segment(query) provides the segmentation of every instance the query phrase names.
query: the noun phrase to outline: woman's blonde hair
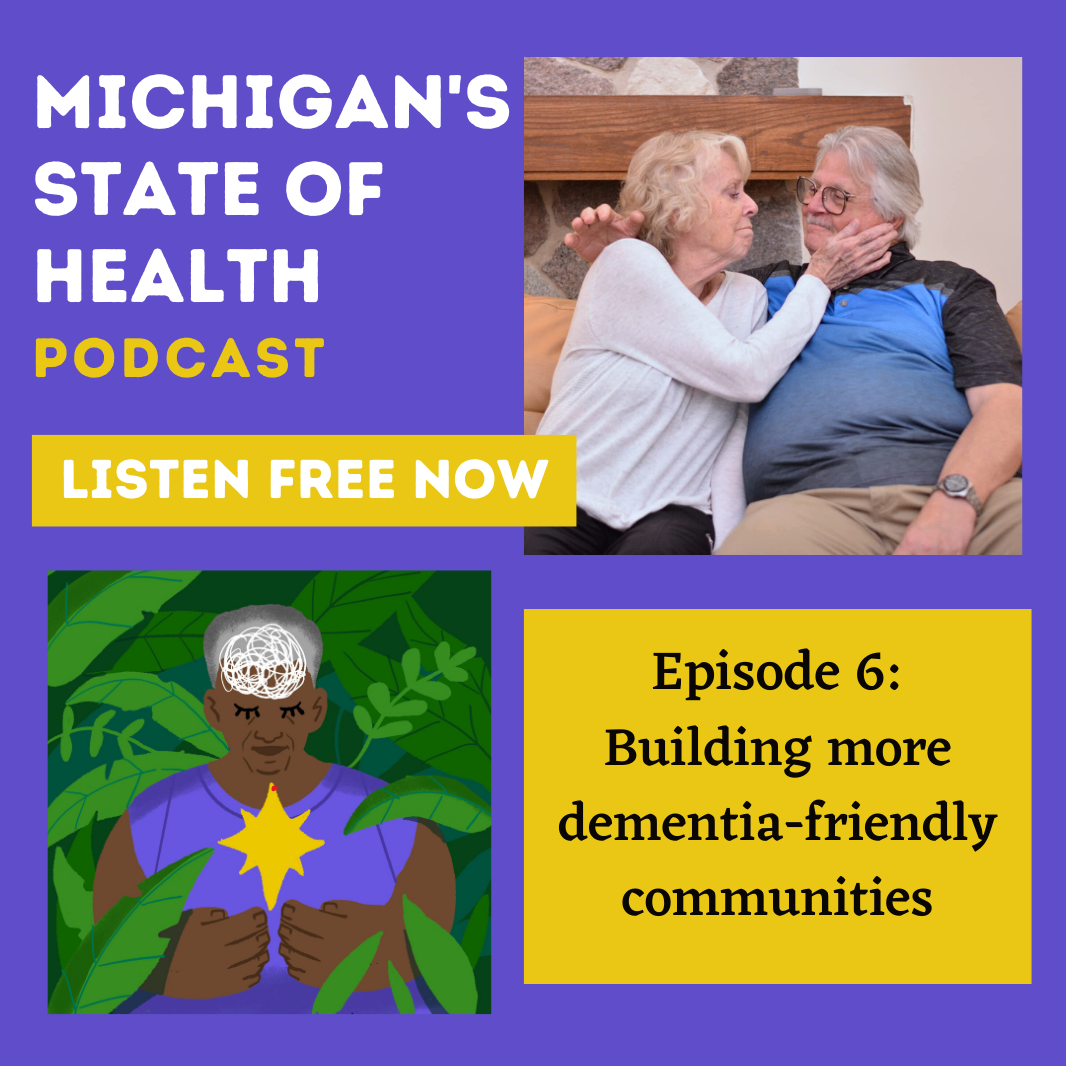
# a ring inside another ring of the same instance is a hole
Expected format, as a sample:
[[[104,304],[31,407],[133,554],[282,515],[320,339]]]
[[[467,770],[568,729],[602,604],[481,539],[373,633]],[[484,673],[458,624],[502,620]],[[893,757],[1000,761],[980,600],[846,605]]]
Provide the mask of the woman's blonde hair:
[[[635,210],[643,212],[645,219],[639,237],[654,246],[670,261],[674,256],[676,239],[707,217],[710,209],[702,188],[706,175],[718,167],[721,154],[729,155],[737,164],[743,181],[747,181],[751,168],[744,142],[736,136],[716,131],[691,130],[678,133],[662,133],[644,142],[633,155],[620,194],[618,210],[624,216]]]

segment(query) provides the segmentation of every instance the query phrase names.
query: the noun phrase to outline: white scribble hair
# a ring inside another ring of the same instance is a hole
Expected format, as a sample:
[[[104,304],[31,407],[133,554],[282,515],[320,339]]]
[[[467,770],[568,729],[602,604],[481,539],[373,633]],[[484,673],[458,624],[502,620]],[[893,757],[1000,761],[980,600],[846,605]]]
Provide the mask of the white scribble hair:
[[[291,607],[270,604],[249,606],[220,614],[211,622],[204,634],[204,653],[211,686],[216,685],[217,673],[221,666],[223,687],[263,698],[288,699],[300,686],[308,673],[315,683],[322,658],[323,643],[320,630],[299,611]]]

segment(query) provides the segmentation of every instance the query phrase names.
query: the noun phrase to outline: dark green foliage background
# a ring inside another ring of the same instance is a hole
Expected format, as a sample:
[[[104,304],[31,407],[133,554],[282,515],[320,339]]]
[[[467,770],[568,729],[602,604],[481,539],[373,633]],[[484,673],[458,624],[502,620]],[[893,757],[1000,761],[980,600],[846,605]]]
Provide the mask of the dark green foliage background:
[[[158,612],[142,612],[142,620],[113,639],[73,681],[48,688],[48,738],[57,737],[63,730],[63,710],[70,695],[91,678],[126,671],[151,673],[183,687],[199,700],[208,685],[202,649],[202,631],[216,614],[255,603],[297,604],[308,601],[308,587],[319,578],[317,589],[333,586],[331,571],[203,571],[162,605]],[[344,618],[346,623],[364,614],[366,635],[337,638],[365,662],[382,668],[382,661],[357,649],[362,648],[390,660],[399,676],[399,661],[411,644],[405,637],[395,612],[410,601],[405,620],[418,614],[463,646],[475,646],[486,684],[491,666],[490,573],[481,571],[440,571],[429,574],[410,595],[390,604],[382,621],[380,603],[356,608]],[[308,740],[307,751],[325,761],[349,764],[362,748],[364,737],[351,712],[357,701],[366,705],[365,672],[347,667],[348,692],[329,658],[331,640],[328,634],[318,682],[331,695],[327,719]],[[99,820],[48,848],[48,994],[55,987],[64,961],[78,945],[79,934],[66,926],[58,906],[53,871],[56,847],[61,847],[69,863],[91,891],[96,863],[116,817]],[[491,829],[469,835],[445,829],[457,879],[457,905],[453,935],[460,943],[474,905],[490,892]],[[50,803],[76,780],[100,765],[109,767],[121,757],[116,738],[107,735],[96,757],[89,755],[89,733],[73,734],[73,755],[64,763],[58,739],[48,745],[48,799]],[[448,775],[448,770],[431,766],[389,739],[375,739],[358,768],[390,783],[414,774]],[[81,578],[89,578],[81,586],[105,588],[122,573],[54,571],[48,577],[49,631],[61,622],[70,587]],[[107,725],[117,731],[137,717],[145,719],[135,738],[158,751],[179,751],[203,755],[193,744],[179,741],[145,712],[119,712]],[[479,1013],[490,1013],[490,939],[488,935],[475,969]],[[88,726],[109,707],[90,703],[73,705],[75,728]],[[434,705],[437,713],[454,719],[464,695],[456,690],[450,700]],[[404,585],[403,575],[378,572],[372,579],[387,589]],[[458,778],[486,801],[491,797],[483,784]],[[435,670],[431,655],[423,651],[423,671]],[[352,572],[340,572],[339,581],[356,577]]]

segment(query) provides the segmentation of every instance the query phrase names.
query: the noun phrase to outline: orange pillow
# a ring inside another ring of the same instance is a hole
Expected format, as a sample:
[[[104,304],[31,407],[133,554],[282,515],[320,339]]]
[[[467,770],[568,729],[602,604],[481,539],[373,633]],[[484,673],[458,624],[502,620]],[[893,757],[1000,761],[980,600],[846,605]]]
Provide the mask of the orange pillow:
[[[1018,342],[1019,348],[1022,348],[1022,303],[1020,300],[1006,315],[1007,319]]]
[[[524,308],[525,316],[525,433],[533,433],[549,403],[552,377],[569,329],[576,300],[551,297],[537,297],[526,295]]]

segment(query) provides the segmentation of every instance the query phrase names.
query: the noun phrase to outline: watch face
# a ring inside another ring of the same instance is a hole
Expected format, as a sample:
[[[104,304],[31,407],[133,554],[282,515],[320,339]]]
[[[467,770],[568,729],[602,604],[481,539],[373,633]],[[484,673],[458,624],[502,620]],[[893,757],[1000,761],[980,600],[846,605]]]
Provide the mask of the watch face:
[[[950,492],[964,492],[967,487],[968,483],[967,479],[961,475],[950,475],[944,479],[943,486]]]

